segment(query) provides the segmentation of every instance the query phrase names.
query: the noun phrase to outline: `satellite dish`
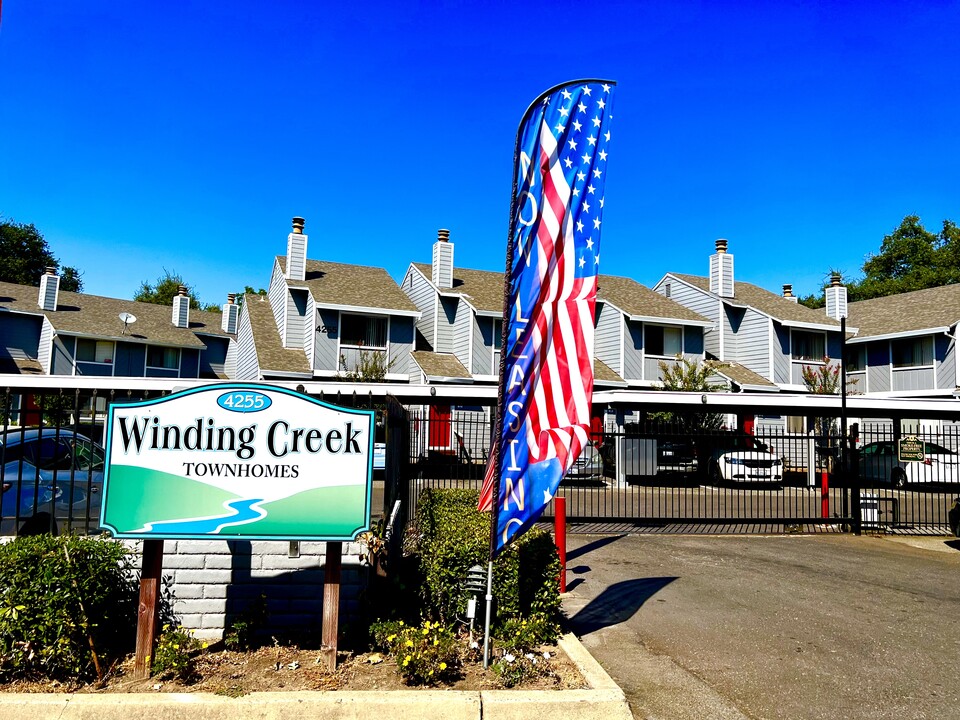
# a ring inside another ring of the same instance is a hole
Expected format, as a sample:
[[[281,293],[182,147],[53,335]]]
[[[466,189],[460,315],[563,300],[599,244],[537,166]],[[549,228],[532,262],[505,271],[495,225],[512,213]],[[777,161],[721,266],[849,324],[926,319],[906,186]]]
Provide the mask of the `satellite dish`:
[[[122,334],[125,334],[126,329],[129,324],[135,323],[137,319],[136,316],[131,313],[125,312],[119,313],[119,319],[123,322],[124,326]]]

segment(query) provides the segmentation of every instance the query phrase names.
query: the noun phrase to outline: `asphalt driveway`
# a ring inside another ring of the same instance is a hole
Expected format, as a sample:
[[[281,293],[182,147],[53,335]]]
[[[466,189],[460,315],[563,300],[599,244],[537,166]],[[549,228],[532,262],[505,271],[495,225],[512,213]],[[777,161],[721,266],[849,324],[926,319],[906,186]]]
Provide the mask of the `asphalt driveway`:
[[[943,538],[885,538],[836,535],[800,536],[579,536],[568,537],[568,590],[563,604],[584,644],[625,691],[636,717],[665,720],[695,718],[923,718],[960,717],[960,541]]]

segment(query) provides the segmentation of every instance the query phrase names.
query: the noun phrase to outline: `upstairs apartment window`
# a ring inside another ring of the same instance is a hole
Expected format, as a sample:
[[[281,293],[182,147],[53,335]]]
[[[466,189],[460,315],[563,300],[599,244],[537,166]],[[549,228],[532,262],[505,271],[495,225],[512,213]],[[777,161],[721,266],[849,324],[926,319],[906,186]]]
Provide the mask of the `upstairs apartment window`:
[[[792,334],[793,351],[792,356],[794,360],[822,362],[826,354],[826,342],[824,333],[801,331],[794,330]]]
[[[682,354],[682,328],[648,325],[645,329],[645,354],[672,357]]]
[[[341,345],[354,346],[361,346],[366,348],[386,350],[387,344],[387,318],[380,316],[355,315],[343,313],[341,317],[340,328],[340,339]]]
[[[847,351],[846,364],[848,372],[858,372],[866,370],[866,360],[867,354],[865,345],[847,345]]]
[[[180,362],[180,350],[177,348],[169,348],[154,346],[149,346],[147,352],[147,366],[152,368],[173,369],[178,369]]]
[[[112,363],[114,355],[115,343],[108,341],[98,341],[82,338],[77,340],[77,345],[76,360],[82,362],[93,362],[107,364]]]
[[[933,365],[933,347],[932,338],[916,338],[912,339],[895,340],[891,342],[891,349],[892,363],[894,368],[929,366]]]

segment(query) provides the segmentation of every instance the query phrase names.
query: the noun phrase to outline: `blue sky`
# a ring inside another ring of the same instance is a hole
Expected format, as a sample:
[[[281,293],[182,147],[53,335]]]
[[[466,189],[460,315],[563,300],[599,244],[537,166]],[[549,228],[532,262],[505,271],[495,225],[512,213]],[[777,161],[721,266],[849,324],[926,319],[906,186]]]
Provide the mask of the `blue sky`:
[[[828,269],[856,276],[864,260],[907,214],[918,214],[933,231],[947,218],[960,222],[959,2],[621,2],[531,3],[515,1],[366,3],[216,2],[131,3],[5,0],[0,25],[0,215],[38,226],[62,262],[80,268],[87,292],[125,298],[166,269],[182,274],[203,302],[222,303],[230,291],[267,285],[273,256],[284,253],[292,215],[305,216],[311,258],[385,267],[399,282],[410,261],[428,262],[438,228],[450,228],[457,266],[503,270],[514,138],[523,110],[541,91],[566,80],[591,76],[617,80],[600,268],[652,286],[667,270],[705,275],[716,237],[729,238],[738,277],[777,292],[788,281],[801,295],[816,291]]]

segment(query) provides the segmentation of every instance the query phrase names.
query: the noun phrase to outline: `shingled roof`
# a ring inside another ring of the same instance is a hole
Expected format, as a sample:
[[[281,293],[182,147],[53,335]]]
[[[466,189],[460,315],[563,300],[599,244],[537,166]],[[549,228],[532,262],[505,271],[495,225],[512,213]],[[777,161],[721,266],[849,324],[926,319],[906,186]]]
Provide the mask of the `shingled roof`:
[[[265,296],[248,294],[244,296],[244,303],[250,322],[260,372],[294,373],[312,375],[309,361],[303,349],[293,348],[284,348],[270,304]]]
[[[418,314],[418,309],[383,268],[311,260],[307,259],[305,281],[286,279],[289,288],[307,288],[318,305],[365,308],[398,311],[410,314]],[[277,259],[282,273],[286,272],[286,257],[278,255]]]
[[[59,291],[56,311],[44,311],[38,305],[38,287],[0,282],[0,310],[45,316],[58,333],[139,343],[202,349],[205,345],[194,333],[224,334],[220,327],[220,314],[190,310],[190,328],[177,328],[172,321],[172,307],[66,291]],[[123,312],[133,313],[138,320],[125,328],[118,316]]]
[[[779,389],[777,385],[761,375],[738,363],[726,361],[706,361],[706,366],[716,374],[740,386],[744,389],[751,389],[775,391]]]
[[[438,353],[427,351],[414,351],[411,355],[416,363],[428,378],[447,378],[469,380],[471,376],[462,363],[453,354],[445,353]]]
[[[500,272],[455,268],[453,276],[453,288],[440,288],[442,294],[454,294],[462,296],[478,311],[488,313],[492,312],[502,314],[504,299],[503,281],[504,275]],[[432,274],[431,264],[415,263],[413,265],[429,280]]]
[[[749,306],[780,321],[828,326],[839,328],[840,323],[826,315],[825,311],[812,309],[752,284],[738,280],[734,285],[734,298],[721,298],[726,302],[739,306]],[[673,273],[669,273],[673,277],[709,293],[709,278],[701,276]]]
[[[604,275],[600,275],[598,281],[598,299],[609,302],[630,316],[660,319],[666,321],[684,320],[705,325],[712,324],[707,318],[648,288],[630,278]]]
[[[953,284],[867,300],[848,303],[848,322],[858,329],[857,338],[923,331],[938,328],[948,328],[960,320],[960,284]]]

